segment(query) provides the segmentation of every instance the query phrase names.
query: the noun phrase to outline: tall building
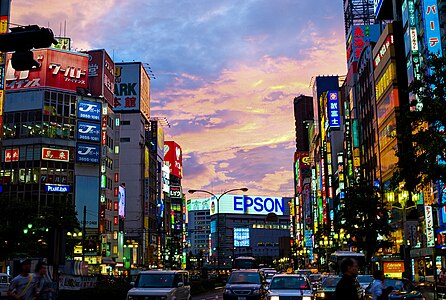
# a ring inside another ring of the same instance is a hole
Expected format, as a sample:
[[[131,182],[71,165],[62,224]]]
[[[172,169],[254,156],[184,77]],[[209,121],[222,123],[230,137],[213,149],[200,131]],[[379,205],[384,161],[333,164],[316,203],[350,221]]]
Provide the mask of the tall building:
[[[187,231],[187,241],[188,243],[187,252],[197,257],[198,261],[198,265],[202,267],[208,259],[210,251],[209,246],[210,224],[211,220],[210,215],[210,198],[205,198],[203,199],[192,199],[187,201],[187,212],[188,216]]]
[[[120,186],[125,188],[125,206],[122,210],[124,217],[117,219],[118,223],[123,221],[124,237],[124,266],[127,270],[131,267],[147,266],[149,262],[148,255],[150,251],[149,242],[151,237],[149,229],[148,216],[155,213],[148,204],[149,200],[145,191],[146,177],[149,168],[147,164],[146,153],[151,141],[146,139],[146,131],[149,127],[150,101],[150,79],[142,64],[138,62],[120,63],[115,64],[114,106],[113,111],[120,114],[119,181]]]

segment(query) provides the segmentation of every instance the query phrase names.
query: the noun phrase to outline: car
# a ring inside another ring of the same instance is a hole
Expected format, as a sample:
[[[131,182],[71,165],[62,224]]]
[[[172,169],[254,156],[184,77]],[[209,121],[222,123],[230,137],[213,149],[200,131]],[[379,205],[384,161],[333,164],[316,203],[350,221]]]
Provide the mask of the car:
[[[267,283],[267,284],[271,284],[270,283],[273,277],[277,274],[279,273],[275,270],[267,270],[265,271],[264,272],[264,276]]]
[[[313,291],[309,280],[306,276],[297,274],[278,274],[273,277],[269,287],[268,296],[268,300],[287,300],[291,299],[300,300],[313,300]]]
[[[224,288],[223,295],[223,300],[266,300],[267,289],[267,285],[265,279],[262,274],[259,270],[251,269],[245,269],[241,270],[236,270],[232,272],[228,279]]]
[[[320,287],[316,290],[314,299],[318,300],[321,299],[327,300],[334,299],[334,294],[336,289],[336,285],[337,285],[341,278],[341,276],[331,275],[325,278],[322,283]]]
[[[173,300],[191,300],[189,277],[188,271],[176,270],[169,271],[165,270],[150,270],[148,271],[141,271],[138,275],[135,282],[133,284],[134,287],[128,291],[126,300],[154,299]]]
[[[384,281],[384,286],[392,288],[392,292],[389,294],[388,299],[424,299],[423,296],[416,286],[409,280],[404,278],[400,279],[396,278],[386,278]],[[370,292],[371,284],[365,291],[365,299],[372,299]]]
[[[0,297],[7,297],[7,294],[9,287],[11,279],[11,278],[8,274],[4,273],[0,273]]]
[[[325,277],[324,275],[320,274],[310,274],[309,277],[310,282],[313,288],[314,287],[320,287],[320,286],[322,282]]]

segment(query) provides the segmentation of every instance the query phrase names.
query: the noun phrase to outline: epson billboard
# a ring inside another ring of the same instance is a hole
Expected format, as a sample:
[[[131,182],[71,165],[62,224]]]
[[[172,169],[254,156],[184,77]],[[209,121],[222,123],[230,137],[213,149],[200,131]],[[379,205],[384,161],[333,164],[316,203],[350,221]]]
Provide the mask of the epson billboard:
[[[279,216],[284,215],[285,213],[285,206],[286,204],[284,198],[278,197],[256,196],[232,195],[223,195],[219,201],[219,207],[217,207],[217,201],[215,197],[211,198],[210,216],[218,213],[223,214],[239,214],[262,215],[266,215],[270,213],[274,213]]]

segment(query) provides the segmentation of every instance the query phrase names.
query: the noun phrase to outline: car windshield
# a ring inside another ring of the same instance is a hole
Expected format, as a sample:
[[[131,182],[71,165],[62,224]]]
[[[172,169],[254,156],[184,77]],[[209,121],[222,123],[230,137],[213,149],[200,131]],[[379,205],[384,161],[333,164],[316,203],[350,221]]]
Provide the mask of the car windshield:
[[[233,284],[239,283],[244,284],[260,284],[261,282],[260,278],[260,274],[252,272],[235,272],[237,273],[232,273],[229,279],[228,278],[228,283]]]
[[[360,284],[370,284],[373,280],[373,276],[369,275],[358,275],[357,278]]]
[[[393,287],[393,291],[394,290],[409,292],[414,291],[414,287],[409,281],[396,279],[385,279],[384,283],[386,287]]]
[[[336,287],[337,283],[340,281],[341,277],[328,277],[323,281],[322,286],[323,287]]]
[[[174,278],[175,278],[174,274],[140,274],[137,279],[135,285],[135,287],[146,288],[170,288],[174,287]]]
[[[277,277],[277,276],[271,281],[270,288],[271,290],[278,289],[286,289],[290,290],[297,289],[310,289],[310,286],[307,279],[305,277],[301,276],[297,277],[298,276],[281,276]]]
[[[322,279],[322,275],[318,274],[311,274],[309,277],[312,282],[316,281],[320,281]]]

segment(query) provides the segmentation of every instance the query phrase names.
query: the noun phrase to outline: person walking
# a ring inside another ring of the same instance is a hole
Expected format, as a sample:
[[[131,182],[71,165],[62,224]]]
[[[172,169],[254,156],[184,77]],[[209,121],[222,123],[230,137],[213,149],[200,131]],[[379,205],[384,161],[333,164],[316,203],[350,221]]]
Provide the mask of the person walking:
[[[383,272],[380,270],[378,270],[374,273],[373,278],[374,276],[374,280],[370,289],[370,291],[372,296],[372,300],[376,300],[381,299],[382,295],[383,295],[383,291],[385,288],[384,281],[385,277]]]
[[[446,268],[442,268],[440,273],[439,276],[439,281],[441,285],[446,285]]]
[[[359,284],[356,278],[358,274],[358,265],[355,260],[350,258],[345,258],[341,263],[340,267],[343,274],[342,278],[338,283],[336,287],[335,294],[335,300],[359,300],[361,291]]]
[[[40,262],[36,265],[34,277],[35,279],[35,295],[37,300],[49,300],[53,299],[53,294],[54,290],[51,287],[51,280],[48,275],[47,270],[47,264],[44,262]]]
[[[21,262],[21,273],[12,280],[8,292],[8,296],[13,299],[22,300],[34,300],[35,282],[33,274],[30,274],[31,260],[27,259]]]

